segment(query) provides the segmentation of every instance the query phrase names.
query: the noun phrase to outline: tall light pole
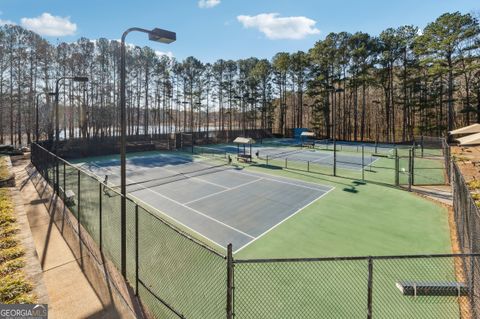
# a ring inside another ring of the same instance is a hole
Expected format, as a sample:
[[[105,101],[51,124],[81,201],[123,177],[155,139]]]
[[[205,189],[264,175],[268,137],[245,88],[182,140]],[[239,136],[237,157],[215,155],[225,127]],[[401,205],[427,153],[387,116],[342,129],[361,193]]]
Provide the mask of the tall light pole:
[[[335,156],[334,163],[334,176],[336,176],[336,138],[337,130],[336,126],[337,120],[337,112],[336,99],[334,99],[334,108],[333,106],[334,113],[333,130],[334,150],[334,158]],[[340,88],[338,88],[334,90],[334,95],[335,97],[337,92],[338,93],[344,92],[344,89]]]
[[[121,115],[120,119],[121,123],[121,145],[120,149],[121,167],[121,247],[121,272],[124,277],[126,277],[126,91],[126,55],[125,40],[127,35],[131,32],[136,31],[148,34],[149,40],[162,43],[173,43],[176,39],[176,33],[158,28],[151,30],[135,27],[127,29],[122,35],[121,40],[120,86],[120,107]]]

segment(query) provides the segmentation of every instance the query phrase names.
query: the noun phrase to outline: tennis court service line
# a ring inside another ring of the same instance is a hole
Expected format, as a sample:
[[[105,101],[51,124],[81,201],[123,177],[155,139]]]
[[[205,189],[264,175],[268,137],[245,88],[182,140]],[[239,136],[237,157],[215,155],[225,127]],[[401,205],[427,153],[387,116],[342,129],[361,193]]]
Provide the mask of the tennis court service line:
[[[255,237],[240,230],[234,227],[220,221],[191,207],[190,207],[171,198],[144,186],[140,185],[140,188],[144,190],[148,191],[166,199],[195,213],[213,221],[239,233],[252,239],[256,238]],[[136,182],[128,178],[125,180],[132,182]],[[118,178],[118,174],[116,174],[112,172],[112,175],[116,175]],[[208,237],[207,238],[210,240]]]
[[[329,158],[333,157],[333,155],[325,155],[325,156],[315,160],[311,161],[311,163],[315,163],[326,159]]]
[[[149,188],[144,188],[145,190],[151,192],[172,202],[176,204],[192,211],[204,217],[224,226],[239,233],[252,239],[256,238],[255,237],[244,232],[234,227],[220,221],[214,218],[195,209],[190,207],[164,195]]]
[[[313,200],[297,210],[295,212],[271,227],[264,232],[235,251],[232,253],[236,254],[248,246],[268,233],[276,228],[280,225],[294,216],[323,197],[335,189],[335,187],[333,187],[327,191],[323,192],[320,196]],[[318,191],[323,191],[319,189],[318,189]]]
[[[262,175],[260,176],[268,175],[273,177],[271,178],[267,177],[263,177],[263,179],[264,179],[276,182],[290,185],[304,188],[319,191],[323,191],[322,189],[318,188],[311,187],[304,185],[299,184],[291,182],[284,181],[277,179],[273,179],[274,175],[273,175],[262,173],[255,172],[255,174]],[[259,177],[248,173],[242,172],[241,172],[234,170],[233,172],[244,175],[254,177]],[[288,179],[287,177],[283,177],[283,176],[280,178],[284,179]],[[310,183],[308,184],[312,184],[314,183]],[[307,183],[309,182],[304,182]]]
[[[227,189],[217,192],[192,200],[188,202],[184,203],[184,205],[188,205],[195,202],[223,193],[229,191],[237,189],[250,184],[254,183],[263,179],[264,178],[258,178],[258,179],[248,182],[238,185],[234,187],[229,188],[227,187],[223,187]],[[203,181],[205,180],[199,179]]]

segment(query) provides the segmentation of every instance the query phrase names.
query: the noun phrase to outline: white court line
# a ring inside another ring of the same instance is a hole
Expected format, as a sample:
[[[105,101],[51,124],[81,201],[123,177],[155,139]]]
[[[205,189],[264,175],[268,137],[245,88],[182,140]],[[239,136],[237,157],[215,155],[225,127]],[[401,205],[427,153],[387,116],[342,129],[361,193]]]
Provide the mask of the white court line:
[[[334,156],[332,155],[327,155],[324,157],[320,158],[316,160],[310,161],[311,163],[315,163],[322,160],[332,157]]]
[[[332,187],[331,189],[325,192],[321,195],[312,201],[308,203],[278,223],[271,227],[261,234],[235,251],[234,250],[234,254],[236,254],[242,250],[271,231],[280,225],[300,212],[329,193],[335,189],[335,187]]]
[[[145,190],[153,193],[170,201],[174,203],[192,211],[202,216],[220,224],[237,232],[243,235],[251,238],[254,239],[255,237],[248,234],[231,226],[220,221],[197,210],[179,202],[164,195],[158,192],[152,190],[148,188],[144,188]]]
[[[190,204],[216,195],[232,190],[248,185],[254,183],[263,179],[264,178],[258,178],[258,179],[245,183],[241,184],[231,188],[228,188],[224,190],[214,193],[204,196],[188,202],[187,202],[183,204],[188,205]]]
[[[290,185],[304,188],[319,191],[323,191],[322,189],[318,188],[311,187],[304,185],[299,184],[275,179],[274,178],[264,177],[264,179]],[[255,177],[259,177],[248,173],[236,171],[237,170],[233,170],[234,173],[245,175]],[[274,177],[274,175],[263,173],[254,172],[255,174],[264,175],[268,175]],[[283,176],[278,178],[284,178],[288,179],[290,178],[284,177]],[[314,183],[304,182],[307,183],[312,184]]]
[[[278,226],[286,221],[327,194],[335,189],[335,187],[331,187],[326,191],[319,188],[314,188],[303,185],[278,180],[274,178],[262,177],[250,182],[242,184],[241,186],[245,186],[246,184],[256,182],[262,179],[270,180],[276,182],[283,183],[323,192],[324,193],[312,201],[296,211],[275,225],[271,227],[257,237],[254,237],[236,229],[228,225],[214,219],[202,213],[197,211],[190,207],[186,206],[186,204],[182,204],[159,193],[147,188],[144,189],[167,199],[201,215],[220,223],[227,227],[232,229],[252,239],[233,253],[237,253]],[[152,208],[160,214],[165,215],[169,218],[173,219],[175,222],[184,227],[222,248],[225,249],[224,247],[207,236],[197,231],[174,218],[168,214],[149,204],[135,196],[128,195],[137,199],[141,202]],[[271,174],[265,173],[252,172],[252,174],[231,170],[234,172],[244,175],[256,177],[267,175],[268,176],[291,180],[297,180],[287,177],[279,177]],[[312,185],[319,186],[318,184],[308,182],[304,182]],[[324,185],[320,185],[321,186],[325,187]]]
[[[206,239],[209,242],[211,242],[226,251],[226,247],[223,246],[212,239],[188,226],[185,224],[179,221],[168,214],[153,206],[149,204],[143,200],[133,195],[130,194],[127,196],[133,198],[135,203],[141,203],[149,207],[153,210],[158,214],[163,216],[165,216],[160,218],[165,218],[174,221],[168,221],[168,223],[177,224],[185,228],[201,237]]]
[[[231,226],[220,221],[197,210],[179,202],[162,194],[151,189],[146,187],[140,186],[140,188],[155,194],[168,200],[176,204],[194,212],[202,216],[220,224],[237,232],[241,234],[250,238],[254,239],[255,237],[248,234]],[[130,179],[126,178],[128,179],[125,180],[135,182]],[[118,174],[113,174],[117,175],[118,178]]]

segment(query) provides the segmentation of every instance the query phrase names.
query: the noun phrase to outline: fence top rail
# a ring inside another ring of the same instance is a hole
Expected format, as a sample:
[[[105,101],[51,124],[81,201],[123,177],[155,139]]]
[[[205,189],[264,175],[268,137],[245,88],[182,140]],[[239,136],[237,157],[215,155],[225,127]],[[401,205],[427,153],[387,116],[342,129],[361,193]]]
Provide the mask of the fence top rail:
[[[268,259],[235,259],[234,262],[238,264],[259,263],[285,263],[308,262],[314,262],[337,261],[342,261],[365,260],[382,260],[405,259],[428,259],[437,258],[470,257],[480,257],[480,253],[460,253],[458,254],[429,254],[407,255],[397,255],[375,256],[355,256],[333,257],[304,258],[290,258]]]
[[[131,202],[140,207],[146,212],[153,217],[158,220],[163,224],[179,234],[181,236],[189,240],[205,249],[215,255],[224,259],[227,257],[210,247],[204,243],[189,235],[174,225],[173,225],[156,214],[153,213],[149,210],[154,209],[160,214],[162,213],[155,208],[150,206],[147,208],[144,203],[133,199],[127,194],[126,199]],[[32,144],[39,148],[43,151],[46,152],[50,155],[69,166],[83,173],[93,179],[101,185],[107,188],[111,191],[115,193],[120,197],[123,196],[121,193],[107,185],[103,181],[99,180],[98,176],[94,174],[76,166],[61,158],[49,151],[43,147],[35,143]]]

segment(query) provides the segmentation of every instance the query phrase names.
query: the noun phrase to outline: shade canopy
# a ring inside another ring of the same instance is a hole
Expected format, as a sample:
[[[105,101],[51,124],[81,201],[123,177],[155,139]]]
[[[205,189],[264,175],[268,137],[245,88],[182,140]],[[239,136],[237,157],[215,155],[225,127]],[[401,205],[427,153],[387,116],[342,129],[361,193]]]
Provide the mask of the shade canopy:
[[[474,134],[459,138],[455,139],[460,143],[458,144],[462,146],[467,145],[479,145],[480,143],[480,133],[475,133],[477,134]]]
[[[240,144],[255,144],[255,140],[251,138],[241,137],[237,137],[233,142],[233,143]]]
[[[314,132],[311,132],[305,131],[301,133],[301,136],[304,137],[313,137],[315,136]]]
[[[476,123],[477,124],[474,124],[457,129],[449,132],[450,135],[470,134],[479,133],[480,133],[480,124]]]

